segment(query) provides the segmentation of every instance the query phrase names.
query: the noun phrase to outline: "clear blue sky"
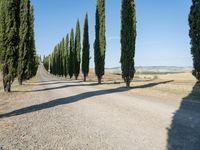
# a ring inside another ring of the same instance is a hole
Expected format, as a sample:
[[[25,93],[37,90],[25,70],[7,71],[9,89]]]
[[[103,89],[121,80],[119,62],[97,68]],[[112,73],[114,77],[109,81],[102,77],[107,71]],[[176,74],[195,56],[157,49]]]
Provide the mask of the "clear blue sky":
[[[189,28],[188,23],[188,17],[191,1],[189,0],[136,0],[137,26],[137,33],[136,56],[135,61],[137,66],[192,66],[192,58],[190,52],[190,40],[188,36],[188,32]],[[96,0],[47,0],[49,1],[41,0],[31,0],[32,3],[35,9],[35,23],[36,45],[38,54],[42,55],[46,55],[50,54],[57,43],[70,32],[71,28],[75,27],[76,21],[79,17],[81,25],[82,33],[83,35],[83,26],[85,13],[88,12],[89,19],[91,54],[92,59],[91,62],[91,67],[94,67],[93,58],[93,47],[95,32],[95,14]],[[120,10],[121,0],[106,0],[106,33],[107,37],[106,60],[106,67],[115,67],[120,66],[119,59],[120,61]]]

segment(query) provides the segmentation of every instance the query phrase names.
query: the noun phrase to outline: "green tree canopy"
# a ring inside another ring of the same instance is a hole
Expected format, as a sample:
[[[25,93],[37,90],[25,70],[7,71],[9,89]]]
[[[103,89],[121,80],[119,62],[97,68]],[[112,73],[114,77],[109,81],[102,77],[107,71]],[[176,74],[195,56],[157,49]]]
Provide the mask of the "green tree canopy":
[[[121,61],[122,77],[126,83],[126,86],[129,87],[130,85],[130,83],[134,76],[135,72],[135,65],[134,61],[135,53],[136,32],[136,22],[135,7],[134,0],[122,0],[121,13]]]

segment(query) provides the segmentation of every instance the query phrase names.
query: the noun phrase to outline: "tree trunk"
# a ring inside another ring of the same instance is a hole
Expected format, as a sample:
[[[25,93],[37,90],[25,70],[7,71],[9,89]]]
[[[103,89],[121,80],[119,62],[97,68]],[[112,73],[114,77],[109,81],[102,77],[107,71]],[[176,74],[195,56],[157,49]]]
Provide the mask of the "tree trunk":
[[[4,92],[6,92],[6,83],[4,78],[3,80],[3,84]]]
[[[126,87],[129,88],[130,86],[130,81],[126,81]]]
[[[84,76],[84,82],[86,82],[86,76]]]
[[[101,84],[101,79],[103,78],[99,77],[98,78],[98,84]]]
[[[7,82],[4,89],[5,92],[11,92],[11,82]]]
[[[22,80],[20,79],[18,79],[19,85],[22,85]]]
[[[8,82],[7,85],[7,92],[11,92],[11,82]]]
[[[78,78],[79,77],[75,76],[75,80],[78,80]]]

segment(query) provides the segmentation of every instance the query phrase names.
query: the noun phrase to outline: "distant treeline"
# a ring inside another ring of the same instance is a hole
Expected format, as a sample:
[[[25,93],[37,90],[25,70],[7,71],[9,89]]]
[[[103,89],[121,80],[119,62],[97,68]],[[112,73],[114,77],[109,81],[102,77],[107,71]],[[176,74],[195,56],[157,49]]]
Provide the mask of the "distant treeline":
[[[90,58],[89,53],[90,48],[89,39],[89,34],[88,29],[89,31],[88,20],[88,16],[86,13],[84,27],[82,53],[82,59],[81,59],[81,40],[80,25],[79,20],[77,20],[75,36],[74,33],[74,29],[71,29],[70,35],[70,37],[68,33],[65,39],[64,37],[59,44],[55,46],[54,50],[52,54],[46,57],[45,56],[43,60],[44,64],[44,67],[51,73],[55,75],[68,77],[68,74],[71,79],[74,75],[77,80],[80,72],[80,68],[81,60],[82,60],[82,68],[82,72],[84,76],[84,81],[86,81],[86,77],[88,76],[89,70],[89,62]]]
[[[11,84],[17,76],[20,86],[23,81],[29,79],[35,75],[37,71],[38,63],[38,58],[36,54],[35,42],[34,33],[34,10],[30,3],[30,0],[1,0],[0,3],[0,62],[2,66],[3,71],[4,89],[10,90]],[[9,88],[6,88],[7,85]]]

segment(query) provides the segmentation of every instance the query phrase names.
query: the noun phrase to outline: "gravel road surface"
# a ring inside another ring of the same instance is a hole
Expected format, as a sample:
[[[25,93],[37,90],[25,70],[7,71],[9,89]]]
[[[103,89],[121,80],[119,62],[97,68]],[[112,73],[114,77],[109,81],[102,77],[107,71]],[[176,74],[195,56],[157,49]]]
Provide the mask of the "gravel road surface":
[[[193,99],[185,98],[181,101],[175,101],[169,100],[165,101],[161,99],[132,94],[125,88],[104,88],[95,84],[89,83],[84,83],[80,81],[61,80],[50,75],[44,70],[43,66],[39,66],[39,78],[37,82],[32,83],[34,86],[32,90],[22,91],[17,92],[24,94],[23,98],[15,100],[17,102],[9,102],[10,107],[6,107],[2,103],[3,99],[0,98],[1,105],[0,108],[0,149],[11,150],[15,149],[28,150],[44,150],[55,150],[59,149],[68,150],[168,150],[200,150],[200,98]]]

